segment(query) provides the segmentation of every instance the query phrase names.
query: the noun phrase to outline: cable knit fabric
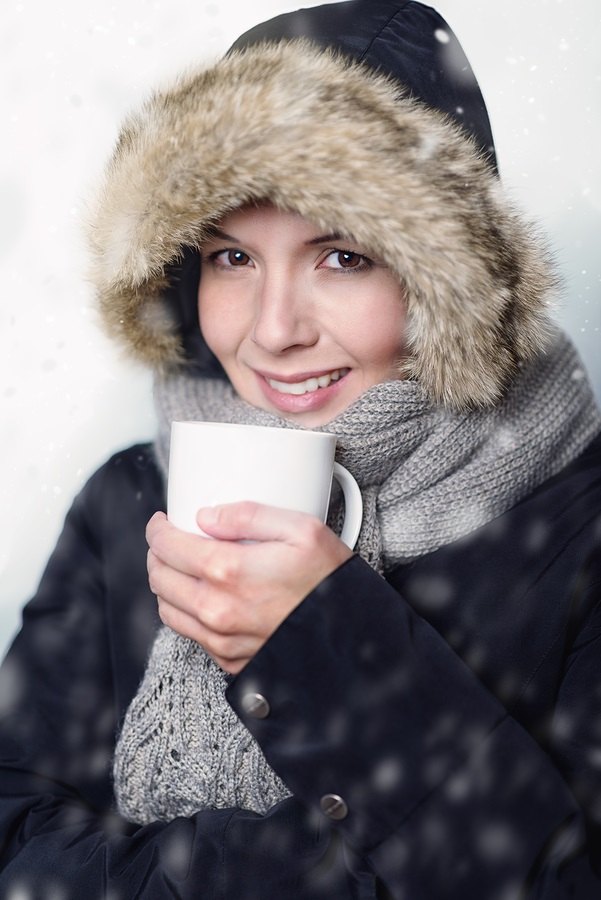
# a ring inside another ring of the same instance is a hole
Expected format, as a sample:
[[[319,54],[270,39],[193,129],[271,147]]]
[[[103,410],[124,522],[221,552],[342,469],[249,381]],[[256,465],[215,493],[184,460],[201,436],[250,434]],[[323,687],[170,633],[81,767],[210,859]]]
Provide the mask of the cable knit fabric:
[[[567,338],[557,330],[547,352],[522,368],[502,403],[491,410],[458,413],[433,406],[416,382],[396,381],[375,385],[324,429],[337,435],[337,457],[356,477],[364,497],[364,517],[357,552],[381,574],[396,564],[417,558],[463,536],[503,513],[575,458],[601,429],[601,418],[579,357]],[[116,795],[120,811],[130,820],[142,823],[189,814],[202,808],[236,806],[263,812],[288,793],[285,786],[266,763],[260,749],[231,710],[224,697],[226,677],[199,645],[162,627],[157,638],[144,679],[129,708],[117,747],[114,770]],[[155,450],[166,477],[171,420],[201,420],[297,427],[240,400],[227,382],[198,379],[181,372],[156,381],[156,399],[161,428]],[[329,521],[335,528],[342,515],[335,497]]]
[[[164,627],[158,633],[143,682],[128,712],[116,754],[114,773],[119,808],[130,821],[146,824],[156,820],[170,820],[179,815],[190,816],[201,808],[247,808],[262,813],[289,794],[284,785],[269,767],[257,744],[224,699],[227,676],[197,644]]]

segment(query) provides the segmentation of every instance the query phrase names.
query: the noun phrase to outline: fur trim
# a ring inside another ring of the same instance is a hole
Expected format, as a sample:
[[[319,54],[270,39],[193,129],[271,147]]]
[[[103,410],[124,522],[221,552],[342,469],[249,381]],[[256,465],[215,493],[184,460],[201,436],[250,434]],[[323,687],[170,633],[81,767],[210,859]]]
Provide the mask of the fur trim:
[[[411,99],[400,84],[336,53],[301,40],[255,46],[232,54],[210,68],[188,74],[167,90],[157,93],[124,125],[105,179],[90,229],[96,283],[103,315],[111,331],[128,344],[135,356],[157,366],[180,360],[179,339],[168,311],[160,299],[166,283],[166,269],[180,257],[182,247],[198,245],[209,226],[233,209],[254,200],[267,200],[284,209],[295,210],[326,231],[341,231],[384,260],[407,286],[409,355],[403,373],[421,382],[433,400],[460,409],[496,402],[521,362],[539,352],[545,342],[548,300],[556,283],[548,257],[531,230],[509,206],[494,175],[471,142],[451,120]]]

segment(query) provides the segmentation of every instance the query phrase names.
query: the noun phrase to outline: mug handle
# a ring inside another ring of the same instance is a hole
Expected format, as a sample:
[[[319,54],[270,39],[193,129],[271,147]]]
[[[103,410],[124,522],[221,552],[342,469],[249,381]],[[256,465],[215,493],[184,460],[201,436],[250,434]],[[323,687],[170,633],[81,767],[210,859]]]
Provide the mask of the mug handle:
[[[341,486],[344,495],[345,511],[345,517],[340,539],[353,551],[361,528],[363,513],[363,505],[361,492],[355,479],[347,469],[335,461],[333,471],[333,475]]]

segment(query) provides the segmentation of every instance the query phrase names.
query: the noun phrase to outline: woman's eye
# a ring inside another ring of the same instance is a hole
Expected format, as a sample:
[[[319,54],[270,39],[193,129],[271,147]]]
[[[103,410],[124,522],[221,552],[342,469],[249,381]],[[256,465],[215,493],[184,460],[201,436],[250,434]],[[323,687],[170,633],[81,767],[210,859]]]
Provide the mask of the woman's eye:
[[[322,264],[325,268],[342,269],[361,269],[369,266],[369,262],[367,258],[355,252],[349,251],[331,251],[326,257]]]
[[[228,249],[211,254],[211,259],[219,265],[226,267],[240,267],[247,266],[251,261],[250,256],[240,249]]]

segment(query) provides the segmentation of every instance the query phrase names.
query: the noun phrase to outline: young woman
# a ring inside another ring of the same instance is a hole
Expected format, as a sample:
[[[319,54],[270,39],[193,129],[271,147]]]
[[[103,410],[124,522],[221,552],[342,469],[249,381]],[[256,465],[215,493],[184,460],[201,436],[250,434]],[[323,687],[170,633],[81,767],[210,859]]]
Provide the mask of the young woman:
[[[356,898],[598,898],[601,887],[601,665],[598,645],[601,572],[601,419],[576,352],[546,316],[557,283],[549,259],[530,229],[508,205],[499,186],[487,114],[470,68],[450,29],[430,8],[398,0],[355,0],[283,16],[245,35],[225,59],[157,94],[123,128],[93,220],[91,233],[99,298],[108,325],[136,356],[155,365],[159,431],[154,445],[133,447],[108,461],[76,499],[55,552],[2,670],[0,886],[5,897]],[[335,497],[326,526],[307,516],[246,503],[199,511],[198,521],[214,541],[176,530],[162,511],[170,422],[188,418],[329,430],[338,436],[339,457],[361,484],[365,515],[355,555],[337,537],[341,512]]]

